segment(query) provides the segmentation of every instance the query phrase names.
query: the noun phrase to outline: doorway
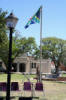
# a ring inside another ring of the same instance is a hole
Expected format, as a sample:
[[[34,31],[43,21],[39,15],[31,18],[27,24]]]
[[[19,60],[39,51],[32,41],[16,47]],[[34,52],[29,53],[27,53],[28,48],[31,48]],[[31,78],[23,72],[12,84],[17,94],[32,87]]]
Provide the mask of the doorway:
[[[25,72],[26,71],[26,67],[25,69],[26,65],[25,63],[20,63],[19,68],[19,72]]]

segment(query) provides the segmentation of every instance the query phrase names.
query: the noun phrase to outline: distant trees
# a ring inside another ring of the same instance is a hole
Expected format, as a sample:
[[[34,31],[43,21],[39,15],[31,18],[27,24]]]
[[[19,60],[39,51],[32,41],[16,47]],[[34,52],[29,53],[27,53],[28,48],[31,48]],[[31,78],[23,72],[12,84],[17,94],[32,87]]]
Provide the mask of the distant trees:
[[[66,40],[64,40],[54,37],[49,37],[47,38],[43,38],[42,41],[42,57],[45,59],[49,59],[47,58],[51,59],[51,62],[52,60],[55,64],[56,72],[55,72],[57,75],[58,71],[59,68],[61,62],[62,63],[66,66]],[[35,49],[34,56],[36,59],[40,58],[40,47],[39,47]]]
[[[51,38],[44,38],[42,42],[42,52],[43,58],[48,59],[46,58],[50,58],[53,62],[54,60],[56,71],[57,74],[58,72],[58,70],[60,63],[63,63],[65,58],[66,58],[66,53],[65,55],[66,49],[66,41],[58,38],[52,37],[53,38],[49,37]]]

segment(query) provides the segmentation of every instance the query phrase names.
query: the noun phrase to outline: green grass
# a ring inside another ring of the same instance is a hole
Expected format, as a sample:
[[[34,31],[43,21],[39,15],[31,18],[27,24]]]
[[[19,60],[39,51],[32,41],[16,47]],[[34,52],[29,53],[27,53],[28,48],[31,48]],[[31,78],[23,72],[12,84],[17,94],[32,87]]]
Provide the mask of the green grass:
[[[11,74],[11,81],[18,81],[19,82],[26,81],[28,76],[29,80],[30,78],[34,78],[36,76],[34,75],[28,75],[16,74]],[[0,82],[3,81],[1,82],[6,82],[7,80],[7,74],[0,74]]]
[[[66,77],[66,74],[62,74],[62,77]]]
[[[1,74],[0,72],[0,82],[6,82],[7,80],[7,74]]]

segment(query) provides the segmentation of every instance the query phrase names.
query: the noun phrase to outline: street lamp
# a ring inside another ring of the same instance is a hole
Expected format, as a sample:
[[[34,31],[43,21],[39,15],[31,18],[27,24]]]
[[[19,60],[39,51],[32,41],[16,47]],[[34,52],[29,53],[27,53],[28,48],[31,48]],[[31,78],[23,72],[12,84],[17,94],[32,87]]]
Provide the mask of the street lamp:
[[[10,31],[9,40],[9,55],[8,62],[7,75],[7,89],[6,96],[6,100],[10,100],[10,86],[11,78],[11,74],[12,60],[12,36],[13,30],[15,27],[17,23],[18,19],[18,18],[13,15],[13,13],[9,13],[11,14],[6,18],[6,24]]]

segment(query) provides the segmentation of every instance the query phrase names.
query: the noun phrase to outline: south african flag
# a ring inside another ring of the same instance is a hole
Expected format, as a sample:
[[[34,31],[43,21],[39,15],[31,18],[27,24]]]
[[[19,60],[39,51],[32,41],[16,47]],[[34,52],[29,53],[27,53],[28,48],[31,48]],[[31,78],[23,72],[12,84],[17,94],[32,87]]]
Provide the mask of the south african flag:
[[[28,28],[30,24],[33,24],[41,22],[40,21],[40,7],[36,13],[35,13],[33,17],[31,17],[25,26],[25,28]]]

